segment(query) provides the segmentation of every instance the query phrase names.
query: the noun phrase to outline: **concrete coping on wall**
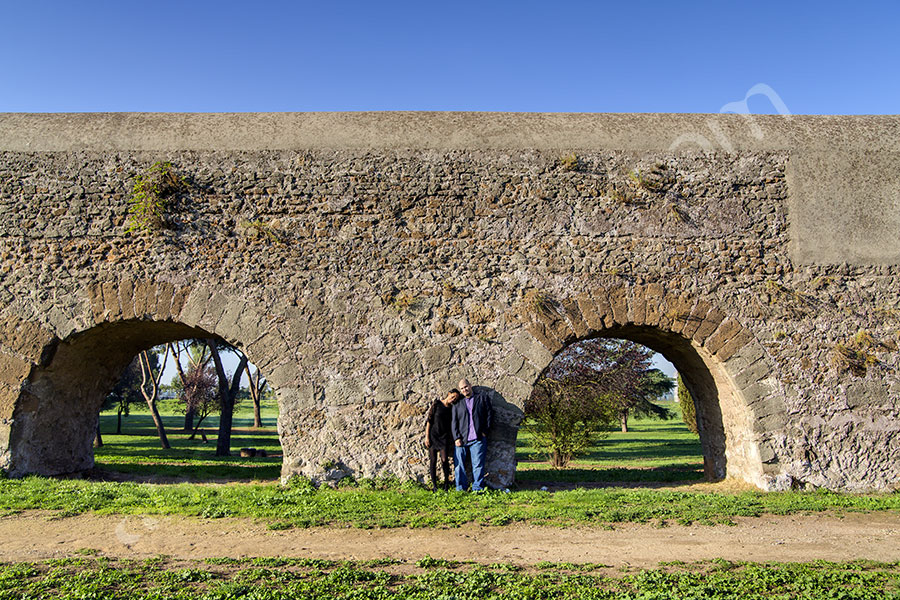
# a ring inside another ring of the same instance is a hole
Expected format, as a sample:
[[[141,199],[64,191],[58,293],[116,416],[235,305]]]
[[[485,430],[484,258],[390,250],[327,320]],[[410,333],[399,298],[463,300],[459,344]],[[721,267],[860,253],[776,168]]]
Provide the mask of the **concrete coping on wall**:
[[[297,113],[0,113],[0,150],[19,152],[67,151],[115,151],[365,149],[501,150],[505,149],[661,151],[820,151],[847,150],[900,152],[900,116],[827,116],[734,114],[423,112],[309,112]]]

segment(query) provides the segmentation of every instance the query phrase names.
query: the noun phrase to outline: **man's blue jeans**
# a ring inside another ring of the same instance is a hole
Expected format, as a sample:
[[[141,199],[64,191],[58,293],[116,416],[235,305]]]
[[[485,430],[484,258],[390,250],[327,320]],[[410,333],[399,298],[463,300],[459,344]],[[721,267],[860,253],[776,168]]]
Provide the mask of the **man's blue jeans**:
[[[483,439],[478,439],[459,446],[455,446],[455,467],[456,489],[463,492],[467,487],[468,482],[465,467],[465,460],[471,459],[473,480],[472,485],[472,491],[479,491],[483,489],[484,483],[484,468],[486,452],[486,441]]]

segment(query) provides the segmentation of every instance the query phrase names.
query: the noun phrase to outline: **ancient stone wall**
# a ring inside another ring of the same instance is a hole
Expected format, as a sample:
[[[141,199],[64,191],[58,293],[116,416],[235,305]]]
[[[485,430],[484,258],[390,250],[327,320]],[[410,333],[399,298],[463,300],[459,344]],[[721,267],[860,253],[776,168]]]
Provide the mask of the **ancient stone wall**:
[[[773,121],[770,144],[734,141],[727,149],[602,143],[559,147],[523,132],[516,143],[384,143],[362,147],[349,143],[243,144],[246,148],[195,148],[183,140],[162,147],[127,136],[55,146],[21,115],[0,119],[0,434],[3,467],[14,474],[67,472],[92,466],[91,438],[102,396],[137,350],[169,340],[212,334],[243,348],[278,393],[285,476],[298,473],[319,479],[381,475],[423,478],[422,418],[429,403],[465,376],[491,393],[498,420],[489,445],[489,478],[496,487],[513,482],[515,438],[524,399],[553,354],[570,342],[598,335],[633,339],[662,352],[676,364],[696,398],[709,474],[738,477],[768,490],[801,484],[851,490],[892,488],[900,475],[900,272],[896,240],[883,243],[900,208],[894,181],[897,153],[880,152],[854,174],[868,198],[846,198],[847,186],[824,186],[841,174],[819,170],[835,156],[852,163],[862,150],[846,141],[831,154],[793,142]],[[128,210],[135,180],[164,160],[185,184],[172,198],[162,229],[128,233]],[[852,223],[816,227],[821,205],[853,206]],[[796,131],[819,127],[821,139],[842,130],[803,120]],[[865,238],[868,201],[875,208],[873,236]],[[894,132],[896,119],[874,127]]]

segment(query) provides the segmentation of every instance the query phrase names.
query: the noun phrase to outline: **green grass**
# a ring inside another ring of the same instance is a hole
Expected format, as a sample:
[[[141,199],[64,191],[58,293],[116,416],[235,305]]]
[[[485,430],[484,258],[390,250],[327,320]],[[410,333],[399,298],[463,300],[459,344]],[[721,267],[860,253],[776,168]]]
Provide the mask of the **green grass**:
[[[628,434],[617,430],[609,432],[608,436],[597,441],[583,457],[575,458],[566,469],[553,469],[533,445],[533,436],[523,428],[519,432],[517,440],[517,481],[551,483],[557,482],[643,483],[693,481],[704,479],[702,450],[698,436],[690,432],[681,420],[678,405],[670,402],[665,405],[676,414],[675,418],[666,421],[650,418],[630,419]]]
[[[195,440],[189,440],[189,434],[183,432],[184,416],[177,413],[179,407],[173,402],[160,402],[160,410],[171,448],[163,451],[149,411],[145,407],[135,406],[128,417],[123,418],[122,435],[115,435],[117,418],[114,411],[100,413],[100,423],[104,446],[95,450],[95,461],[97,469],[151,479],[155,477],[181,478],[188,480],[256,480],[271,481],[279,479],[282,461],[280,442],[276,429],[277,407],[274,402],[263,403],[261,413],[264,428],[253,429],[252,403],[248,401],[239,405],[235,411],[231,441],[232,457],[215,457],[218,422],[218,415],[207,417],[201,425],[209,440],[203,444],[199,433]],[[268,457],[241,458],[238,451],[244,446],[266,450]]]
[[[396,560],[362,561],[337,561],[297,558],[209,559],[205,561],[175,561],[162,557],[142,561],[101,557],[80,557],[32,563],[0,564],[0,598],[54,598],[65,600],[93,598],[164,599],[237,599],[275,600],[300,598],[417,599],[443,598],[488,600],[496,598],[529,599],[579,598],[590,599],[713,599],[740,598],[744,600],[787,598],[809,600],[825,598],[897,600],[900,596],[900,563],[828,562],[772,564],[734,563],[721,560],[615,572],[601,565],[543,564],[539,570],[504,563],[491,565],[461,564],[427,557],[413,563]]]
[[[556,526],[576,525],[603,526],[622,522],[704,524],[731,523],[734,517],[833,511],[900,511],[900,494],[857,495],[822,492],[792,492],[778,493],[746,492],[738,494],[683,492],[651,489],[604,488],[549,492],[534,490],[472,494],[459,492],[433,493],[412,482],[362,481],[337,489],[313,486],[306,480],[296,478],[291,485],[263,484],[147,484],[54,479],[34,477],[0,480],[0,513],[39,509],[55,511],[62,517],[90,511],[101,514],[145,514],[256,518],[277,528],[317,526],[394,527],[451,527],[466,523],[501,525],[517,522]]]

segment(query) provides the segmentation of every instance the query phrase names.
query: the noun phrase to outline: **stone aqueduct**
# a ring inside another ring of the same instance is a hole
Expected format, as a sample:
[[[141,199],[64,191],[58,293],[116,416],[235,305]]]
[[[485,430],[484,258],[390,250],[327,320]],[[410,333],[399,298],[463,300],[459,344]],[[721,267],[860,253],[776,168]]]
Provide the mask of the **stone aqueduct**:
[[[499,418],[491,439],[488,468],[493,486],[510,485],[515,474],[515,440],[525,398],[556,352],[571,342],[599,335],[634,340],[661,352],[678,367],[697,401],[706,465],[714,476],[740,478],[768,490],[806,484],[844,490],[893,489],[900,475],[900,118],[715,115],[606,115],[415,113],[160,115],[156,114],[0,115],[0,461],[10,475],[67,473],[93,466],[92,441],[100,401],[137,351],[173,339],[216,336],[240,347],[267,375],[279,398],[284,474],[422,477],[424,468],[419,440],[425,406],[464,374],[489,389]],[[134,180],[162,160],[185,182],[172,197],[162,227],[145,234],[126,231]]]

